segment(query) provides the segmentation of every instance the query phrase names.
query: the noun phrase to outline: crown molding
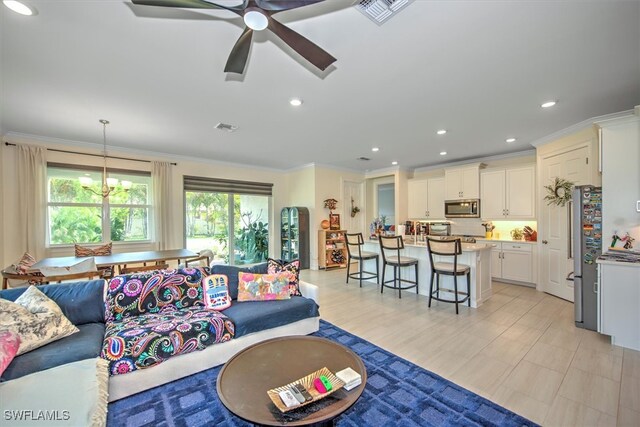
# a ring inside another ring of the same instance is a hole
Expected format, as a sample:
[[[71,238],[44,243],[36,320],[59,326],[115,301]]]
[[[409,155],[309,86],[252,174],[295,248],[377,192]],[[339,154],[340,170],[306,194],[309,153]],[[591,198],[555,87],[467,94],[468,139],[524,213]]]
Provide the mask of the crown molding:
[[[444,168],[470,164],[471,163],[485,163],[491,161],[528,156],[535,156],[536,152],[534,149],[529,149],[525,150],[508,153],[477,158],[470,158],[457,161],[422,167],[414,169],[414,173],[430,171]]]
[[[592,126],[598,122],[607,121],[622,118],[634,113],[634,110],[627,110],[619,112],[594,117],[580,122],[556,132],[536,140],[531,143],[536,148],[567,136]]]

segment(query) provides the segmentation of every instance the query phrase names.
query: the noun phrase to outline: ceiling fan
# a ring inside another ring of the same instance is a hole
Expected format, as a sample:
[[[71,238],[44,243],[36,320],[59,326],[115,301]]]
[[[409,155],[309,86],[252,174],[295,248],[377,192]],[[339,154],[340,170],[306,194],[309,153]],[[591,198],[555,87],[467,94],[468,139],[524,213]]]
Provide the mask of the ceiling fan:
[[[250,50],[253,31],[260,31],[268,28],[272,32],[299,54],[312,64],[323,71],[337,59],[306,38],[274,19],[272,15],[284,11],[298,8],[324,1],[323,0],[244,0],[242,4],[235,6],[229,6],[218,4],[203,0],[132,0],[133,4],[140,5],[202,9],[224,9],[232,12],[242,17],[246,25],[245,29],[235,44],[228,58],[224,71],[234,73],[243,74]]]

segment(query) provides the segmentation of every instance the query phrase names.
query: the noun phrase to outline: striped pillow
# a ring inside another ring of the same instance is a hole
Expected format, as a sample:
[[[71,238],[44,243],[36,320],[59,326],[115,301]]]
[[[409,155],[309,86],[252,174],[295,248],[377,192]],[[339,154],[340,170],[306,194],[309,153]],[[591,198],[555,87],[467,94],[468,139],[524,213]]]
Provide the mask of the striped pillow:
[[[75,252],[75,256],[79,257],[98,256],[111,255],[112,253],[112,242],[95,248],[85,247],[74,243]]]
[[[31,255],[29,253],[25,252],[21,258],[11,266],[14,267],[16,273],[20,275],[24,275],[28,274],[28,270],[36,263],[36,259]]]

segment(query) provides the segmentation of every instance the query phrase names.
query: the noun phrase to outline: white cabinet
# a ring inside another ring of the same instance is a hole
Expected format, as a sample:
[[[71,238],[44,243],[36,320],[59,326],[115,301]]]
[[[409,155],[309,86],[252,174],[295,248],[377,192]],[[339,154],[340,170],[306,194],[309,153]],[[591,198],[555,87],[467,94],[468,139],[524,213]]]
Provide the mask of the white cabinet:
[[[640,313],[638,309],[640,302],[640,266],[633,264],[628,265],[598,264],[600,279],[598,297],[598,332],[612,336],[612,344],[640,351]]]
[[[432,219],[444,219],[445,217],[444,205],[445,179],[443,178],[432,178],[427,181],[427,218]]]
[[[500,242],[487,240],[483,241],[479,240],[478,241],[492,246],[491,257],[491,271],[493,279],[519,282],[526,283],[535,283],[536,279],[535,270],[536,259],[535,252],[536,250],[535,245],[529,243],[507,242]]]
[[[412,179],[407,181],[408,183],[408,217],[411,219],[416,219],[425,218],[427,215],[427,180],[420,180]]]
[[[481,174],[481,218],[486,219],[535,219],[535,167],[532,165],[523,167],[486,171]]]
[[[481,164],[473,164],[475,165],[458,168],[451,168],[445,169],[445,200],[470,199],[478,199],[480,195],[479,180],[479,171]]]
[[[408,180],[408,217],[411,219],[419,219],[423,218],[436,219],[444,219],[444,178],[432,178],[425,180],[420,180],[416,179]]]

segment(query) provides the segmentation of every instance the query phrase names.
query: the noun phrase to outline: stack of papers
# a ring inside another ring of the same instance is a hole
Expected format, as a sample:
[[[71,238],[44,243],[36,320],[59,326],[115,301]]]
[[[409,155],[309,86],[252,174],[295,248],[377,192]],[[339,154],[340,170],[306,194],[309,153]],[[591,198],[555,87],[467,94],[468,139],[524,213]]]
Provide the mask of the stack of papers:
[[[351,368],[346,368],[336,373],[336,376],[345,383],[344,389],[348,391],[356,387],[362,383],[361,375]]]

